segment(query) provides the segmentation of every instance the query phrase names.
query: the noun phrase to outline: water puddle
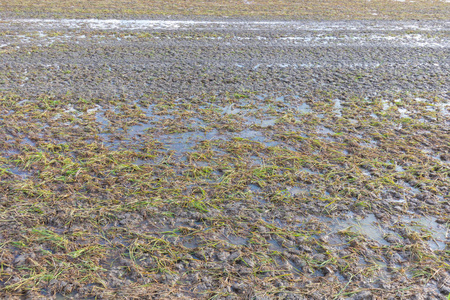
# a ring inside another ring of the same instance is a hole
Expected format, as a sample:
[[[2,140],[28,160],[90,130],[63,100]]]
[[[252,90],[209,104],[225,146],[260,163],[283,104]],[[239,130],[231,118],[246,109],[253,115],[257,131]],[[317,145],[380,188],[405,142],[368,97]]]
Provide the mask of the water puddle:
[[[398,165],[395,166],[395,171],[398,172],[405,172],[405,170],[402,166]]]
[[[184,247],[190,249],[194,249],[198,248],[201,244],[202,241],[196,237],[191,237],[193,238],[177,238],[177,241]]]
[[[1,155],[6,158],[8,158],[12,156],[20,153],[20,151],[16,149],[8,149],[10,150],[5,150],[1,152]]]
[[[383,99],[381,100],[382,108],[385,111],[389,109],[391,106],[392,108],[392,105],[390,101]]]
[[[306,103],[304,103],[300,104],[300,105],[296,107],[296,109],[299,113],[304,114],[312,112],[311,106]]]
[[[335,133],[334,131],[322,125],[317,127],[317,132],[323,135],[334,135]]]
[[[26,137],[22,140],[21,144],[26,145],[32,146],[32,147],[36,146],[36,143],[30,140],[30,139]]]
[[[102,130],[104,130],[109,124],[109,120],[105,117],[104,112],[97,112],[95,116],[96,118],[96,122],[100,123],[101,125]]]
[[[32,175],[31,172],[27,171],[28,170],[21,169],[14,167],[13,168],[9,168],[8,170],[15,175],[19,176],[22,179],[26,179]]]
[[[211,140],[219,136],[216,130],[214,130],[207,132],[194,132],[182,133],[170,134],[162,135],[157,138],[160,142],[164,144],[164,148],[170,151],[174,151],[178,154],[183,154],[187,152],[194,152],[193,148],[196,146],[199,141],[206,140]]]
[[[269,244],[269,250],[281,252],[282,252],[286,249],[277,241],[272,239],[267,240],[267,241]]]
[[[225,240],[234,245],[241,246],[246,245],[248,241],[248,239],[247,238],[243,238],[232,234],[228,235],[225,234],[224,236]]]
[[[91,114],[102,109],[102,107],[98,105],[95,105],[95,107],[90,109],[87,109],[86,112],[87,114]]]
[[[273,147],[278,145],[279,143],[275,141],[268,140],[261,132],[254,130],[250,129],[246,129],[238,133],[238,137],[246,139],[264,144],[267,147]]]
[[[231,104],[231,105],[221,108],[222,110],[222,114],[236,114],[240,112],[242,110],[238,108],[234,108],[235,104],[235,103]]]
[[[417,195],[417,194],[421,193],[420,189],[417,188],[412,186],[412,185],[407,182],[402,181],[398,183],[398,184],[404,187],[406,192],[413,195]]]
[[[294,187],[288,187],[287,190],[291,196],[295,197],[295,196],[304,194],[308,195],[310,193],[310,189],[308,188],[301,187],[297,186],[292,186]]]
[[[378,147],[378,142],[375,140],[372,139],[368,140],[360,141],[359,144],[361,147],[365,147],[374,149]]]
[[[450,103],[442,103],[439,105],[440,109],[440,113],[444,116],[448,116],[450,114],[449,111],[448,107],[450,106]]]
[[[400,114],[400,118],[409,118],[409,114],[408,116],[409,111],[407,109],[403,108],[398,108],[398,110]]]
[[[262,166],[264,163],[264,159],[261,157],[254,155],[250,157],[251,164],[254,166]]]
[[[337,98],[333,100],[334,104],[333,109],[334,114],[338,117],[342,117],[342,109],[341,100]]]
[[[265,128],[273,126],[276,124],[277,120],[276,118],[263,120],[258,119],[254,118],[248,118],[249,121],[246,123],[249,124],[250,123],[262,128]]]
[[[364,168],[360,167],[361,172],[366,176],[368,177],[372,177],[372,175],[370,171]]]
[[[154,127],[155,125],[151,123],[143,123],[135,125],[129,127],[127,130],[127,135],[131,137],[139,135],[145,134],[147,130]]]
[[[81,114],[82,116],[82,113],[75,109],[72,104],[68,104],[70,105],[67,105],[67,107],[63,112],[67,114],[71,114],[75,116],[76,117],[80,116]]]
[[[354,232],[363,235],[372,240],[378,242],[383,245],[391,245],[384,238],[386,234],[390,233],[396,235],[394,231],[387,229],[383,229],[376,218],[374,214],[369,214],[364,218],[360,219],[352,213],[348,215],[350,219],[344,220],[339,219],[331,221],[333,222],[330,226],[334,233],[338,233],[345,234],[345,232]]]
[[[400,242],[404,240],[404,238],[395,232],[395,228],[403,228],[407,229],[407,232],[414,232],[422,236],[424,241],[429,245],[432,250],[441,250],[445,249],[447,245],[446,242],[449,235],[449,227],[437,223],[435,217],[422,217],[402,216],[389,228],[385,228],[386,225],[377,220],[374,214],[368,214],[365,218],[360,218],[352,213],[349,213],[346,220],[338,219],[330,220],[332,219],[326,218],[327,224],[328,222],[332,233],[339,233],[342,235],[350,235],[354,233],[360,234],[383,245],[388,246],[392,244],[386,240],[388,236],[393,237]]]
[[[248,190],[252,191],[253,192],[260,192],[262,190],[260,186],[255,184],[249,184],[248,186]]]
[[[376,34],[375,33],[369,34],[355,34],[349,35],[345,34],[335,35],[330,35],[319,33],[311,34],[300,36],[301,35],[280,37],[279,40],[285,41],[291,44],[336,45],[361,44],[377,42],[380,43],[395,42],[402,45],[420,47],[428,46],[433,47],[441,47],[447,44],[446,41],[441,38],[429,36],[421,34],[409,34],[403,33],[395,35],[382,33]]]
[[[400,226],[405,228],[410,231],[417,233],[424,238],[432,250],[444,250],[447,246],[446,242],[449,236],[449,228],[445,225],[438,224],[435,217],[430,216],[428,217],[417,217],[419,218],[405,216],[399,218],[399,224],[395,226]]]
[[[446,24],[423,23],[414,21],[400,23],[396,22],[376,22],[372,23],[362,22],[330,21],[311,22],[297,21],[239,21],[225,20],[217,21],[171,20],[143,20],[99,19],[37,19],[6,19],[2,20],[2,27],[19,25],[33,27],[37,30],[43,30],[52,28],[83,29],[89,28],[99,30],[189,30],[196,29],[200,30],[211,29],[232,29],[238,26],[244,29],[249,30],[279,29],[305,31],[312,33],[319,31],[325,32],[338,31],[351,31],[356,33],[361,32],[374,31],[378,32],[383,31],[392,32],[390,31],[411,30],[437,31],[446,29]],[[321,33],[319,36],[329,40],[338,39],[336,37]],[[388,40],[396,40],[395,36],[382,35],[382,37]],[[358,37],[356,34],[347,37],[354,39]],[[304,38],[295,36],[288,39]],[[422,38],[417,33],[417,39]],[[376,39],[379,35],[373,35]],[[345,38],[348,36],[339,36]]]
[[[302,172],[303,172],[307,173],[311,175],[319,175],[322,173],[315,171],[314,171],[308,168],[303,168],[299,170]]]

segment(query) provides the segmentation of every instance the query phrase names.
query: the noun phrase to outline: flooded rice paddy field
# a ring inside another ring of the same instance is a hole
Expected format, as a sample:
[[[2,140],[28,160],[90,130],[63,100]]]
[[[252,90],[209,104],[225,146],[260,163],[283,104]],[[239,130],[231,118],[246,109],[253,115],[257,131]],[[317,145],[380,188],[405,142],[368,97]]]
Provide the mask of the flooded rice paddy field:
[[[449,28],[446,22],[277,22],[213,21],[168,23],[121,21],[37,20],[27,21],[1,20],[0,25],[0,180],[0,284],[2,297],[38,299],[93,298],[338,299],[446,299],[450,291],[448,232],[450,157]]]

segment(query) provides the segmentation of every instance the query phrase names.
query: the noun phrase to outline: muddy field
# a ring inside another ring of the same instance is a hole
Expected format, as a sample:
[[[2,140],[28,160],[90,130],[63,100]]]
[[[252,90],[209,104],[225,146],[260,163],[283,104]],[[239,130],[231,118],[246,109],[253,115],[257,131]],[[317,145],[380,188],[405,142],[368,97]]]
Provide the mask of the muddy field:
[[[231,18],[259,18],[266,19],[281,18],[287,20],[347,20],[352,19],[369,20],[448,20],[450,13],[450,0],[349,0],[345,1],[333,0],[295,0],[291,1],[279,0],[210,0],[206,1],[190,0],[97,0],[48,0],[44,1],[28,0],[0,0],[0,16],[4,17],[61,18],[77,19],[81,18],[140,19],[168,17],[197,18],[208,16]]]
[[[450,24],[445,21],[262,21],[207,18],[191,20],[182,19],[139,21],[104,20],[2,19],[0,25],[0,293],[4,299],[170,299],[446,299],[450,293],[450,238],[448,234],[450,218],[450,79]]]

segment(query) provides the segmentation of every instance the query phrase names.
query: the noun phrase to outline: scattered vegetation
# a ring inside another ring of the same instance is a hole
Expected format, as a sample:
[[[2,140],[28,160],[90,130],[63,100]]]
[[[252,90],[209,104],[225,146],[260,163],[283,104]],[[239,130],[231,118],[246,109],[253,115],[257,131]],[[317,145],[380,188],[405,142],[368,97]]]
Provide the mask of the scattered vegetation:
[[[337,107],[334,94],[318,93],[308,98],[275,95],[264,97],[245,91],[239,94],[217,96],[205,95],[193,100],[148,96],[141,99],[93,100],[45,97],[30,99],[4,94],[0,102],[2,114],[0,130],[1,138],[1,281],[4,295],[77,295],[81,297],[196,297],[219,298],[232,295],[264,295],[282,297],[293,294],[309,297],[318,293],[336,298],[367,293],[382,295],[401,293],[405,297],[416,293],[418,287],[429,281],[441,282],[448,269],[448,254],[445,237],[435,232],[446,230],[449,190],[448,140],[441,108],[442,99],[416,95],[397,95],[392,102],[378,98],[345,97]],[[416,216],[437,216],[435,227],[415,221]],[[345,221],[375,215],[374,222],[364,225]],[[399,107],[416,116],[405,122],[399,117]]]
[[[3,1],[0,10],[3,14],[15,16],[22,16],[69,18],[95,18],[113,17],[130,18],[154,16],[184,16],[243,17],[266,18],[306,19],[325,20],[372,19],[425,20],[448,19],[450,7],[449,2],[438,0],[418,0],[414,1],[376,0],[369,1],[363,0],[355,0],[343,2],[339,1],[324,1],[311,0],[305,1],[257,0],[227,1],[223,0],[205,1],[188,0],[184,1],[174,0],[163,1],[147,0],[120,1],[100,0],[93,2],[85,0],[74,1],[70,0],[44,2],[28,0]]]

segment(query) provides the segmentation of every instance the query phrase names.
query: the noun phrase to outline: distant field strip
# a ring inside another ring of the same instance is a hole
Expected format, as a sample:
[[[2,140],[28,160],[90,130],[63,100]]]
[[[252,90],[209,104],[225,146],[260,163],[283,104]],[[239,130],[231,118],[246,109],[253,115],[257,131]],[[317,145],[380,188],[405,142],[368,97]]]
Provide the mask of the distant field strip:
[[[72,16],[81,17],[96,17],[103,18],[108,15],[146,16],[163,15],[170,16],[175,15],[204,16],[255,17],[259,18],[276,17],[293,19],[327,19],[331,20],[346,19],[395,19],[400,20],[415,19],[426,20],[447,19],[450,14],[450,4],[448,0],[440,1],[427,1],[423,0],[413,1],[373,0],[334,1],[330,0],[326,1],[309,0],[305,1],[267,1],[263,0],[245,1],[196,1],[192,0],[182,1],[171,0],[167,1],[157,1],[153,0],[141,1],[113,1],[109,0],[91,1],[82,0],[78,1],[48,1],[14,0],[12,1],[0,1],[0,11],[6,14],[20,16],[28,15],[38,16],[55,15],[59,18]]]

